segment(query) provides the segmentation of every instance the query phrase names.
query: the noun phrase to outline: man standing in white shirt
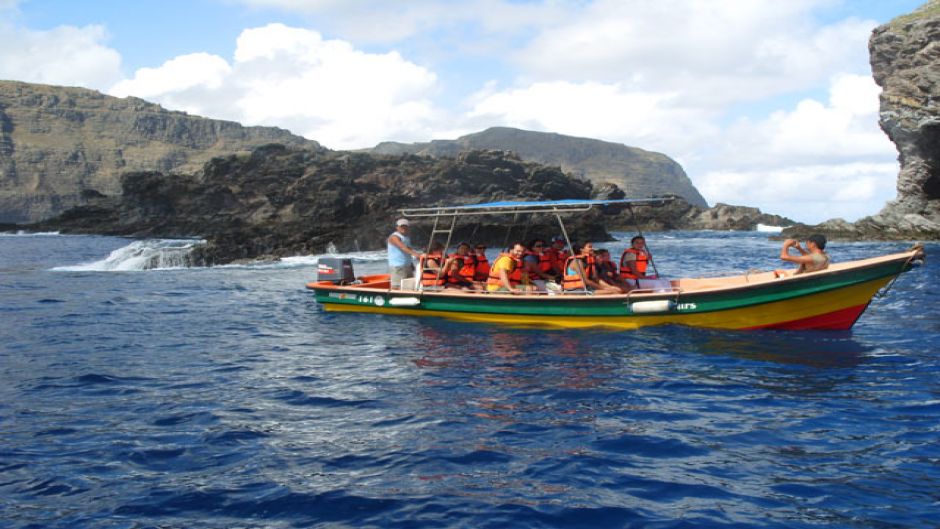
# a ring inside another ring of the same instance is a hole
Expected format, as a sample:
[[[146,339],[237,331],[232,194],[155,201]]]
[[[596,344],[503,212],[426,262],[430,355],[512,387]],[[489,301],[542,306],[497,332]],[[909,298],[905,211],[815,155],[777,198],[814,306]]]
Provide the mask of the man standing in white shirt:
[[[411,243],[409,236],[410,222],[403,218],[396,221],[396,230],[387,239],[388,260],[390,275],[392,289],[399,289],[403,279],[414,277],[415,268],[411,257],[419,258],[421,254],[410,247]]]

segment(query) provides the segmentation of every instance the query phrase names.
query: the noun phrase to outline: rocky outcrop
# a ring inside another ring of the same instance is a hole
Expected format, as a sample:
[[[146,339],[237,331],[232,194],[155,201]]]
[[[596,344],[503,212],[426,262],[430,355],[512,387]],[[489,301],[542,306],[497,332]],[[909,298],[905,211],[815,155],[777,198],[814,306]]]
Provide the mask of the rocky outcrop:
[[[454,140],[435,140],[428,143],[407,144],[392,142],[383,142],[368,152],[379,154],[416,154],[440,157],[454,157],[463,152],[478,149],[497,149],[514,151],[524,160],[561,167],[565,172],[590,180],[596,187],[611,182],[634,197],[678,195],[691,204],[705,208],[707,204],[678,163],[665,155],[619,144],[592,139],[567,136],[559,134],[528,131],[504,127],[493,127],[478,133],[470,134]]]
[[[323,253],[331,243],[341,251],[381,249],[401,208],[516,200],[549,200],[623,197],[624,193],[611,183],[595,189],[589,182],[568,176],[558,168],[522,161],[510,151],[472,151],[461,153],[454,159],[412,155],[377,155],[304,149],[272,144],[244,154],[215,158],[193,175],[136,171],[123,175],[121,193],[111,196],[86,192],[85,205],[71,209],[58,217],[27,227],[32,230],[148,237],[201,237],[208,241],[191,260],[195,264],[213,264],[305,254]],[[645,230],[692,229],[753,229],[757,222],[776,224],[790,220],[761,214],[756,209],[722,205],[707,210],[678,199],[658,208],[636,207],[637,218]],[[558,235],[557,219],[551,216],[513,217],[476,217],[460,224],[452,240],[472,240],[500,247],[511,241]],[[633,230],[633,217],[627,212],[609,208],[565,219],[566,227],[573,240],[608,241],[607,228]],[[417,244],[427,244],[432,227],[430,220],[414,223],[412,233]]]
[[[341,250],[383,249],[399,208],[509,200],[544,200],[590,197],[591,184],[571,178],[558,169],[520,161],[514,154],[503,151],[471,151],[449,160],[411,155],[377,156],[363,153],[333,152],[269,145],[248,154],[215,158],[194,175],[136,172],[123,175],[121,196],[89,198],[87,205],[69,210],[61,216],[30,227],[37,230],[57,230],[67,233],[90,233],[147,237],[197,236],[208,240],[194,262],[206,264],[324,252],[331,242]],[[510,240],[557,234],[555,218],[514,219],[510,218],[482,218],[480,223],[466,223],[453,237],[501,245]],[[584,240],[607,240],[600,214],[592,213],[569,223],[572,236]],[[417,222],[412,231],[417,243],[427,242],[431,226],[429,222]]]
[[[113,195],[121,192],[120,175],[125,172],[148,171],[190,173],[198,170],[214,156],[250,151],[258,146],[274,142],[317,150],[317,143],[273,127],[245,127],[233,122],[213,120],[167,110],[137,98],[114,98],[88,89],[51,86],[0,80],[0,222],[32,222],[60,213],[71,207],[85,203],[83,191]]]
[[[883,90],[880,99],[880,125],[898,149],[901,168],[898,177],[896,199],[885,206],[879,214],[861,219],[853,224],[837,218],[813,227],[799,227],[783,235],[794,235],[798,232],[819,231],[833,238],[856,239],[940,239],[940,0],[932,0],[911,14],[899,17],[873,31],[869,44],[871,64],[875,80]]]

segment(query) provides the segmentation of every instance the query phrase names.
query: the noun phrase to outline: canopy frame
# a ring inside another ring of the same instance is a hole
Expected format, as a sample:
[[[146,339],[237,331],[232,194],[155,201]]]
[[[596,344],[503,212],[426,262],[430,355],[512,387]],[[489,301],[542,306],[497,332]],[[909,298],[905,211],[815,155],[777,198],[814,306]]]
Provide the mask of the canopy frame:
[[[496,202],[466,205],[448,206],[436,206],[417,208],[403,208],[399,210],[405,218],[432,217],[441,216],[503,215],[510,214],[567,214],[585,212],[599,206],[616,205],[660,205],[671,200],[675,197],[652,197],[636,199],[578,200],[574,199],[566,200],[531,202]]]
[[[438,282],[444,272],[445,254],[449,246],[458,217],[504,215],[513,215],[515,219],[519,214],[546,214],[555,216],[565,240],[569,255],[574,255],[573,246],[561,215],[586,212],[596,207],[612,205],[624,205],[631,211],[635,224],[637,219],[633,210],[633,205],[644,205],[657,206],[673,200],[675,197],[650,197],[645,198],[591,200],[583,199],[525,202],[497,202],[451,206],[435,206],[419,208],[403,208],[399,210],[403,217],[408,218],[434,217],[434,223],[425,255],[429,254],[434,241],[434,234],[447,234],[436,276]],[[421,279],[425,270],[423,264],[419,264],[419,269],[416,279],[418,292],[424,291]],[[442,217],[451,217],[449,230],[437,229]],[[587,284],[583,267],[578,268],[583,284]],[[591,292],[585,287],[586,294]]]

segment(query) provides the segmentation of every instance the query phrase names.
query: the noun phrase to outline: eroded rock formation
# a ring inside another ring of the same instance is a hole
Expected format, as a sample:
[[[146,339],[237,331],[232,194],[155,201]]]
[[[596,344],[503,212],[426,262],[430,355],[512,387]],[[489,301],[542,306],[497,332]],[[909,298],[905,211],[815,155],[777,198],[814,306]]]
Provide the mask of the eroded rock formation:
[[[797,228],[785,235],[813,230],[824,232],[831,237],[854,239],[940,239],[940,0],[932,0],[911,14],[899,17],[873,31],[869,44],[871,65],[875,80],[883,90],[880,99],[880,125],[898,149],[901,168],[897,183],[897,198],[885,206],[879,214],[861,219],[853,224],[840,219],[830,220],[818,226]]]

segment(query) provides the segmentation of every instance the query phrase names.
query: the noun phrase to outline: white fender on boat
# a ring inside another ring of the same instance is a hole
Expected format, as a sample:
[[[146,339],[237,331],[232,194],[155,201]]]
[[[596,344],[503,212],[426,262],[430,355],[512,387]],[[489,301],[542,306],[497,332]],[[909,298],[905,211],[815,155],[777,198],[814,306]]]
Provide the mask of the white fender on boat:
[[[643,314],[669,312],[674,311],[676,307],[675,301],[671,300],[657,300],[653,301],[645,301],[635,302],[630,305],[631,311],[635,314]]]
[[[416,306],[420,304],[420,299],[416,297],[392,297],[388,299],[388,304],[392,306]]]

